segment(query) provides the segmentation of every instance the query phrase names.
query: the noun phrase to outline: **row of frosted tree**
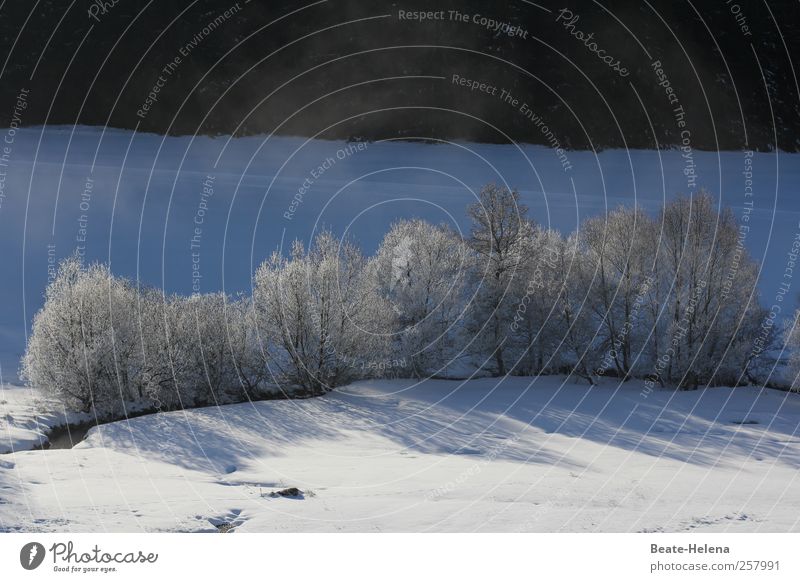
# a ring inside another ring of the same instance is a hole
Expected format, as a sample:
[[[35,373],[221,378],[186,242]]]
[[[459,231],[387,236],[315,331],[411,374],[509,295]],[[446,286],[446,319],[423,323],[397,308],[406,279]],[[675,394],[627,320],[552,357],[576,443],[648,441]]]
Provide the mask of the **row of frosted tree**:
[[[289,253],[276,252],[254,273],[252,294],[234,297],[219,293],[188,296],[168,295],[112,275],[104,265],[84,266],[76,257],[64,261],[35,319],[23,363],[23,375],[29,383],[61,399],[70,408],[116,417],[137,407],[162,410],[247,400],[270,392],[296,396],[317,395],[356,379],[371,377],[452,377],[554,374],[569,374],[593,384],[600,375],[639,380],[650,386],[690,388],[706,385],[737,385],[753,381],[776,334],[756,296],[757,266],[743,247],[745,229],[707,194],[673,200],[656,217],[624,206],[586,221],[569,237],[533,223],[515,192],[490,184],[468,209],[472,231],[462,236],[445,226],[414,219],[394,223],[373,256],[366,256],[354,242],[323,231],[308,246],[296,240]]]

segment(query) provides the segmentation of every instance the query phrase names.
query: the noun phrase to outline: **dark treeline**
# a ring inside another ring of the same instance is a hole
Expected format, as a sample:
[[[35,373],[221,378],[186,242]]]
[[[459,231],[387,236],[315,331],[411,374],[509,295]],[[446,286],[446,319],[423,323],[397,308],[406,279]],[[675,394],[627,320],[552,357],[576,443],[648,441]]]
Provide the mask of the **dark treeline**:
[[[730,210],[720,210],[709,194],[672,200],[656,217],[625,206],[585,221],[577,232],[566,236],[533,223],[515,192],[489,184],[467,211],[473,226],[466,240],[445,226],[414,219],[394,222],[374,256],[365,256],[353,241],[340,239],[330,232],[320,232],[308,249],[297,240],[288,255],[275,252],[254,274],[252,296],[229,297],[221,293],[188,296],[167,295],[112,275],[105,265],[83,265],[76,256],[65,260],[46,293],[45,305],[35,317],[22,373],[30,384],[62,400],[67,407],[119,418],[129,406],[162,410],[241,401],[280,391],[292,396],[317,395],[356,379],[383,377],[447,377],[570,374],[593,385],[600,376],[640,380],[648,390],[658,386],[687,389],[710,385],[738,385],[761,380],[767,352],[779,337],[756,292],[757,266],[743,246],[743,231]]]
[[[554,147],[551,140],[519,110],[523,102],[552,130],[563,148],[578,149],[675,147],[685,145],[674,115],[677,106],[685,110],[693,149],[798,150],[800,122],[796,73],[792,61],[799,54],[800,30],[796,1],[787,0],[685,3],[668,0],[613,2],[613,6],[591,1],[487,2],[483,0],[441,0],[301,2],[297,0],[200,0],[196,2],[118,2],[42,0],[38,2],[4,2],[0,8],[0,53],[9,56],[0,83],[0,125],[97,125],[176,135],[256,134],[315,135],[330,139],[428,138],[507,143],[509,139]],[[493,95],[453,83],[453,74],[498,88]],[[399,12],[438,12],[425,20],[403,15]],[[520,101],[514,106],[499,97],[502,88]],[[16,116],[18,97],[24,90],[26,109]]]

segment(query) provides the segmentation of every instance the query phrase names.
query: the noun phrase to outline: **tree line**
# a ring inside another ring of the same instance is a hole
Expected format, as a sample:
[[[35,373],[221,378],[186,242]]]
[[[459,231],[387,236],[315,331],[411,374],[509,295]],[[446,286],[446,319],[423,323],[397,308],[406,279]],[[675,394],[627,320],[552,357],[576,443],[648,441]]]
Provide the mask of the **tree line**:
[[[21,371],[27,382],[60,399],[68,408],[117,417],[134,407],[162,410],[242,401],[271,392],[294,396],[318,395],[356,379],[382,377],[446,377],[569,374],[594,384],[599,376],[641,380],[647,385],[685,389],[708,385],[736,385],[756,381],[777,331],[764,325],[768,315],[757,299],[757,265],[744,247],[744,234],[730,209],[719,209],[710,194],[676,198],[653,217],[637,208],[621,207],[584,221],[577,231],[566,236],[531,221],[516,191],[487,184],[467,210],[472,230],[463,236],[447,226],[416,219],[395,221],[372,256],[368,256],[352,241],[321,231],[308,246],[296,240],[288,253],[275,252],[255,271],[251,295],[230,296],[223,293],[170,295],[113,275],[105,264],[84,265],[76,255],[65,260],[46,291],[44,306],[35,316]]]

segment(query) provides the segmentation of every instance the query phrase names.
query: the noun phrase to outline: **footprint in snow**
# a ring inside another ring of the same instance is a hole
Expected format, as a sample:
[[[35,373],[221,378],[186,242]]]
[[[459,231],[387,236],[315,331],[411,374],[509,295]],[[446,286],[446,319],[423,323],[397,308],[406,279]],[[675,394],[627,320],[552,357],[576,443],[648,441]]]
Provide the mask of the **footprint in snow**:
[[[233,509],[227,514],[221,517],[216,517],[208,518],[208,522],[216,528],[219,533],[230,533],[234,531],[236,527],[238,527],[245,523],[246,520],[240,518],[242,511],[241,509]]]

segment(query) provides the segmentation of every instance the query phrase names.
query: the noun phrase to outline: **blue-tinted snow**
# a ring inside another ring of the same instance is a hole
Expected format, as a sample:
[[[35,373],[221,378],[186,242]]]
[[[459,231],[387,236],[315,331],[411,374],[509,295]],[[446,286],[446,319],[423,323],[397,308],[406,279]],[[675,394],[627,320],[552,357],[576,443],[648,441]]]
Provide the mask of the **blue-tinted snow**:
[[[2,249],[0,291],[0,360],[4,380],[14,380],[32,316],[40,306],[48,277],[48,258],[61,259],[83,244],[87,260],[110,261],[114,272],[169,291],[191,293],[199,275],[199,290],[248,291],[254,267],[284,241],[308,238],[324,224],[340,234],[346,230],[368,251],[373,251],[387,227],[395,218],[416,216],[468,230],[465,208],[483,184],[497,181],[519,189],[535,220],[565,231],[573,230],[582,219],[621,204],[637,204],[655,213],[664,200],[705,187],[741,216],[746,200],[754,203],[746,243],[751,253],[765,264],[760,286],[765,304],[771,304],[784,275],[788,253],[800,222],[800,155],[776,152],[753,155],[753,198],[745,197],[745,152],[692,152],[691,163],[678,151],[644,151],[568,152],[560,159],[553,150],[537,146],[387,142],[360,145],[302,138],[169,137],[97,128],[54,127],[17,130],[7,155],[8,167],[0,167],[0,244]],[[697,186],[691,189],[683,169],[695,163]],[[285,216],[304,181],[306,188],[290,219]],[[792,311],[800,280],[790,290],[792,305],[785,305],[783,316]],[[214,194],[202,191],[209,175]],[[197,212],[204,199],[209,209],[202,216]],[[84,226],[86,242],[78,241]]]

